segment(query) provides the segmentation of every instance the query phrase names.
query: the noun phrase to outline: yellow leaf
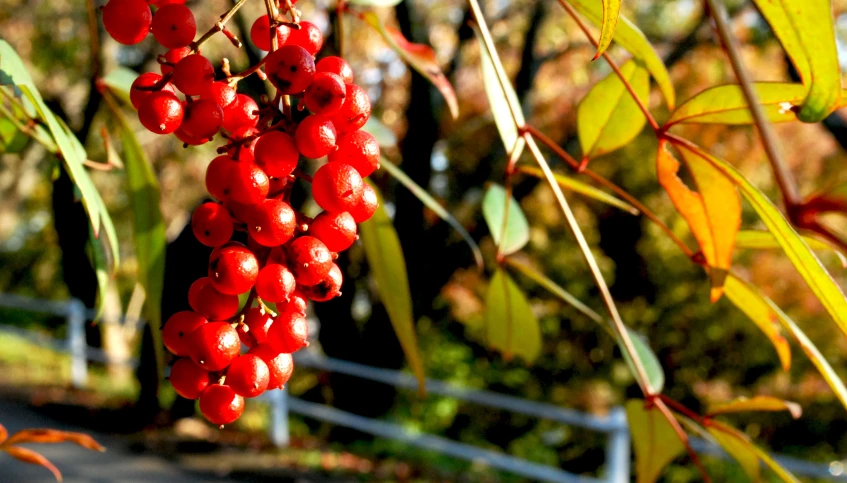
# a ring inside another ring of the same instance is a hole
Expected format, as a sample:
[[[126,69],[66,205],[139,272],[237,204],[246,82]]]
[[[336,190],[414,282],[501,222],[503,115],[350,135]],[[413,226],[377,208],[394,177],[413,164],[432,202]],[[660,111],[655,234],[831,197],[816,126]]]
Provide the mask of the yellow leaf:
[[[646,410],[644,406],[644,401],[638,400],[628,400],[625,405],[635,454],[637,483],[654,483],[664,468],[673,460],[685,451],[685,447],[679,439],[672,426],[657,409]]]
[[[802,414],[802,409],[800,405],[796,403],[769,396],[756,396],[752,398],[741,397],[727,402],[716,404],[709,407],[708,414],[712,415],[750,411],[766,411],[773,412],[788,411],[794,419],[798,419]]]
[[[602,17],[601,34],[598,44],[598,50],[594,57],[594,60],[598,59],[606,50],[612,42],[620,13],[621,4],[621,0],[602,0],[603,13]]]
[[[766,336],[774,347],[781,363],[783,370],[788,371],[791,365],[791,352],[790,345],[780,329],[779,320],[779,314],[755,291],[747,284],[730,273],[725,282],[725,292],[728,299],[747,316]]]

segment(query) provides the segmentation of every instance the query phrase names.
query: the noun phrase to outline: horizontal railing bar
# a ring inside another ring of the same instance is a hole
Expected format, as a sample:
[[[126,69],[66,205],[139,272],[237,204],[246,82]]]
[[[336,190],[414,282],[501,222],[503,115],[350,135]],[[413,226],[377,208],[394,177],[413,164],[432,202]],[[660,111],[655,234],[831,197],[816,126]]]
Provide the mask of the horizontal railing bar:
[[[442,437],[424,433],[415,433],[398,425],[360,416],[320,404],[307,402],[297,398],[288,397],[289,410],[315,419],[325,421],[389,439],[402,441],[411,445],[474,462],[483,461],[492,467],[541,481],[557,483],[599,483],[603,481],[596,478],[577,475],[560,470],[553,467],[525,461],[508,455],[456,442]]]
[[[5,293],[0,293],[0,307],[7,308],[12,308],[30,311],[40,313],[47,313],[58,316],[63,316],[67,315],[69,309],[69,305],[68,301],[56,301],[36,299]]]

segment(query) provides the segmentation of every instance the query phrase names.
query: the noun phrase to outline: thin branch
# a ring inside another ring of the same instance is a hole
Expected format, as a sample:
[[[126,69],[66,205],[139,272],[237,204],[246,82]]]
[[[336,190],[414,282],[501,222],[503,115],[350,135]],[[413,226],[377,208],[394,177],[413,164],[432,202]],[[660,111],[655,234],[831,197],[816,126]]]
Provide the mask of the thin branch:
[[[224,30],[227,23],[248,0],[240,0],[235,4],[225,13],[221,16],[219,21],[215,23],[215,25],[206,32],[197,40],[193,42],[189,45],[192,53],[197,53],[202,45],[212,37],[216,33]]]

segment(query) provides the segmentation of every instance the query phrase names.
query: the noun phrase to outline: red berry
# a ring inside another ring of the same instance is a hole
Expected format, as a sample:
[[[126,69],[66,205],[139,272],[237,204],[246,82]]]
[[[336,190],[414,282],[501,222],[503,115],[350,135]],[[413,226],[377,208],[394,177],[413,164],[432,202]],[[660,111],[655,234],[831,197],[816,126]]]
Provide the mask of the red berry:
[[[177,394],[188,399],[198,399],[204,391],[209,385],[211,381],[209,372],[200,367],[189,358],[181,358],[176,361],[172,367],[170,373],[169,380]]]
[[[269,51],[271,47],[270,32],[270,24],[268,15],[264,15],[256,19],[251,28],[250,35],[252,41],[257,48],[264,51]],[[288,40],[291,30],[288,26],[279,26],[277,29],[277,38],[278,46],[284,45]]]
[[[353,71],[349,64],[342,58],[337,56],[330,56],[321,59],[316,64],[316,72],[327,72],[339,75],[343,80],[345,84],[349,84],[353,82]]]
[[[162,78],[162,76],[156,73],[148,72],[138,76],[132,84],[130,90],[130,100],[133,106],[138,110],[143,100],[158,91],[144,90],[140,90],[141,87],[150,87],[156,85]],[[163,86],[161,90],[175,93],[174,86],[170,83],[168,83]]]
[[[337,142],[337,149],[329,153],[328,158],[328,162],[341,162],[353,166],[363,178],[368,176],[374,172],[379,166],[380,160],[380,151],[379,146],[375,138],[370,134],[364,131],[359,130],[339,135]]]
[[[227,367],[234,358],[238,356],[240,349],[240,340],[235,330],[228,322],[210,322],[200,326],[189,335],[189,354],[192,360],[207,371],[219,371]]]
[[[207,319],[197,313],[190,311],[182,311],[174,314],[167,320],[163,329],[162,336],[164,344],[169,351],[178,356],[185,356],[190,353],[193,342],[190,338],[190,334],[199,327],[208,323]]]
[[[235,358],[230,365],[227,371],[226,382],[236,394],[248,398],[259,396],[267,389],[270,377],[269,369],[266,363],[258,356],[254,354],[244,354]]]
[[[308,345],[308,325],[307,321],[303,315],[296,313],[281,313],[275,320],[268,332],[268,342],[273,349],[283,353],[293,353]]]
[[[214,384],[208,387],[199,398],[199,405],[201,413],[212,423],[216,425],[223,425],[232,423],[240,417],[244,410],[244,401],[243,397],[235,393],[232,388],[226,385]]]
[[[232,140],[237,141],[244,139],[248,137],[253,137],[253,139],[247,142],[243,143],[231,148],[226,152],[234,159],[242,161],[254,161],[255,159],[254,153],[258,138],[254,136],[259,132],[255,127],[243,126],[232,132],[230,136]]]
[[[370,101],[365,91],[355,84],[347,84],[347,88],[345,101],[341,109],[331,117],[336,129],[341,133],[351,132],[360,129],[367,121],[370,115],[371,109]]]
[[[252,98],[244,94],[237,94],[236,101],[228,106],[224,110],[224,129],[232,133],[238,129],[246,126],[251,127],[255,127],[258,123],[259,118],[257,112],[259,107]]]
[[[232,200],[226,200],[225,205],[234,219],[249,226],[250,224],[255,223],[257,216],[255,204],[244,204],[236,202]]]
[[[271,131],[259,137],[255,145],[254,155],[256,164],[258,165],[266,172],[268,176],[282,178],[287,176],[292,173],[297,166],[299,158],[299,153],[293,138],[286,133],[279,131]]]
[[[343,105],[346,94],[346,86],[341,77],[336,74],[325,72],[319,72],[315,74],[312,82],[305,91],[304,100],[306,107],[315,114],[326,115],[330,115],[339,111]]]
[[[248,309],[244,319],[244,324],[247,328],[247,332],[251,341],[250,347],[265,343],[267,339],[267,333],[274,320],[271,315],[258,307]]]
[[[174,68],[172,80],[173,84],[183,93],[190,96],[195,96],[199,95],[209,88],[214,80],[215,74],[214,69],[211,63],[207,58],[200,54],[193,54],[187,56],[178,62]]]
[[[125,45],[131,45],[141,42],[146,36],[149,31],[153,17],[149,7],[144,0],[111,0],[102,8],[104,29],[118,42]]]
[[[173,92],[163,90],[155,92],[143,99],[139,107],[138,113],[141,124],[150,131],[157,134],[168,134],[177,130],[180,126],[182,122],[184,114],[183,105]]]
[[[265,71],[270,82],[278,89],[280,94],[290,95],[302,93],[311,83],[315,73],[315,65],[312,55],[302,47],[295,45],[285,45],[266,56]]]
[[[190,54],[191,48],[186,46],[184,47],[174,49],[170,49],[162,56],[167,63],[160,64],[160,69],[163,76],[173,71],[175,65],[184,58]]]
[[[230,196],[230,186],[231,180],[230,171],[236,166],[236,162],[227,155],[220,155],[212,160],[206,171],[205,182],[207,190],[213,197],[221,201],[228,201]]]
[[[180,127],[173,133],[179,140],[188,145],[201,145],[211,140],[211,138],[199,138],[188,134]]]
[[[315,115],[312,115],[305,118],[300,124],[295,132],[294,141],[300,153],[309,158],[316,159],[325,156],[335,148],[336,138],[336,130],[333,124],[327,117]]]
[[[312,181],[312,194],[318,205],[326,211],[337,212],[349,211],[355,208],[361,201],[364,183],[361,176],[356,169],[345,163],[328,163],[317,170]]]
[[[229,319],[233,317],[238,313],[239,303],[239,298],[235,295],[224,294],[215,289],[210,278],[206,277],[202,277],[194,282],[190,287],[188,293],[188,302],[192,309],[207,319],[215,321],[221,321]]]
[[[321,48],[323,44],[323,35],[319,28],[314,23],[302,20],[299,24],[301,29],[291,29],[287,42],[288,45],[296,45],[302,47],[310,54],[314,56]]]
[[[316,238],[311,236],[303,236],[296,239],[288,245],[287,256],[290,270],[294,273],[297,283],[306,286],[317,284],[323,280],[329,272],[332,266],[332,255],[324,244]]]
[[[369,184],[365,183],[363,189],[362,196],[360,200],[349,212],[357,223],[361,223],[366,221],[372,217],[379,205],[379,201],[376,192]]]
[[[357,226],[355,221],[352,216],[347,212],[343,212],[333,213],[324,211],[314,219],[309,228],[309,234],[321,240],[331,252],[340,252],[346,250],[354,243],[357,238]]]
[[[194,16],[189,8],[180,4],[169,4],[161,6],[153,17],[152,22],[152,31],[153,35],[160,44],[168,48],[173,49],[188,46],[194,39],[196,32],[196,24]]]
[[[290,378],[293,372],[294,366],[291,354],[285,353],[281,353],[273,348],[268,344],[263,343],[251,349],[248,353],[256,355],[262,359],[268,367],[270,376],[268,386],[268,390],[281,388]]]
[[[277,264],[269,264],[260,270],[255,287],[258,295],[264,301],[276,303],[286,301],[296,288],[296,283],[294,275],[285,266]]]
[[[230,190],[229,195],[231,199],[237,202],[247,204],[255,204],[265,199],[269,191],[269,181],[267,175],[255,163],[248,161],[237,161],[234,166],[229,169],[229,186]]]
[[[184,118],[181,127],[185,133],[196,138],[202,139],[206,139],[210,138],[216,134],[222,125],[224,116],[223,109],[216,103],[210,100],[203,100],[201,99],[187,104],[185,111]]]
[[[343,275],[339,267],[334,262],[328,276],[318,284],[305,288],[305,292],[309,299],[318,302],[324,302],[341,295],[340,291],[343,281]]]
[[[231,87],[226,82],[218,81],[207,85],[203,91],[199,95],[201,100],[209,100],[214,102],[222,108],[226,108],[236,101],[237,93],[235,89]]]
[[[215,203],[207,202],[196,208],[192,216],[191,224],[195,237],[202,243],[207,246],[216,247],[228,242],[233,233],[233,221],[227,210],[222,205]]]
[[[305,316],[308,306],[308,299],[304,293],[298,289],[289,296],[288,302],[277,303],[276,306],[280,313],[297,313]]]
[[[266,199],[255,207],[256,215],[248,228],[251,237],[258,243],[264,246],[272,247],[282,245],[293,236],[296,225],[295,213],[288,203],[277,199]]]
[[[231,243],[215,249],[211,254],[208,275],[212,282],[215,289],[224,294],[236,295],[246,292],[252,288],[258,275],[259,268],[257,259],[251,251],[241,244]]]

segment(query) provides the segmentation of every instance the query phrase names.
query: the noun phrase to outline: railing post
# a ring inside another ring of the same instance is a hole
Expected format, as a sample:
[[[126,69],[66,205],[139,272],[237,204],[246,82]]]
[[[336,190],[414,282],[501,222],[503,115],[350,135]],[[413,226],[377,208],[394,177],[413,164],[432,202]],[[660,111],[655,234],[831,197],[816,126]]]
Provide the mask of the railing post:
[[[272,390],[267,393],[269,395],[271,406],[271,422],[269,430],[271,442],[278,448],[283,448],[288,446],[290,441],[289,427],[288,394],[288,390],[284,388],[277,390]]]
[[[616,424],[618,428],[609,433],[606,448],[606,471],[605,480],[609,483],[628,483],[630,480],[630,438],[627,418],[625,410],[620,407],[614,407],[610,413],[610,417]]]
[[[74,388],[82,388],[86,386],[87,382],[87,360],[86,351],[87,345],[85,333],[86,311],[84,304],[79,299],[73,298],[68,303],[66,316],[67,326],[67,348],[71,355],[71,381]]]

